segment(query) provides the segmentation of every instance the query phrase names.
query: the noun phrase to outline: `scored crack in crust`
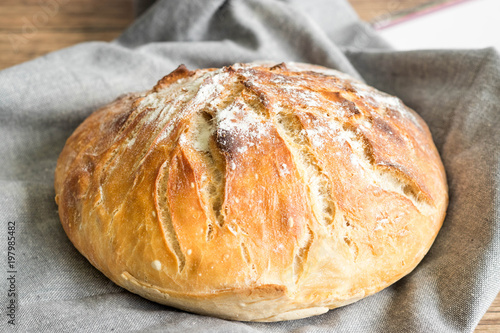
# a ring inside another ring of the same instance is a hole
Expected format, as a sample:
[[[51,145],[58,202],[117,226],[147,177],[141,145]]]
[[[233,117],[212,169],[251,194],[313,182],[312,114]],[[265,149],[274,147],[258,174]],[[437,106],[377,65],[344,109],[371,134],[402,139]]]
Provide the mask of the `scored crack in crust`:
[[[219,69],[187,70],[183,65],[162,79],[150,92],[126,95],[94,113],[80,125],[68,140],[58,160],[55,178],[56,200],[64,229],[76,248],[96,267],[117,284],[148,299],[190,311],[229,319],[251,321],[273,321],[295,319],[321,314],[333,308],[351,303],[385,288],[413,270],[431,246],[443,222],[448,200],[445,172],[429,131],[423,120],[398,99],[376,90],[340,72],[313,65],[290,63],[277,65],[257,64],[237,64]]]

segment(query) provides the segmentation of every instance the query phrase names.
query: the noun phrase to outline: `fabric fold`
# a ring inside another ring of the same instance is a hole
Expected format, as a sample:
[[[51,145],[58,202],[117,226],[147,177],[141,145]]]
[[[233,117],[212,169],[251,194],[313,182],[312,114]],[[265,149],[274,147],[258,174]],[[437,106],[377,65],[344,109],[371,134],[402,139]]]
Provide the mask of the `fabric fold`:
[[[500,130],[500,56],[494,49],[472,50],[449,50],[396,52],[365,23],[361,22],[345,0],[328,1],[228,0],[190,1],[160,0],[144,11],[150,1],[144,0],[136,5],[143,14],[116,41],[85,43],[61,50],[0,72],[0,212],[2,256],[7,258],[7,223],[15,220],[17,267],[17,329],[23,332],[100,332],[104,331],[193,332],[472,332],[500,289]],[[412,273],[385,290],[351,305],[330,311],[324,315],[295,321],[272,323],[252,323],[234,322],[192,314],[153,303],[117,287],[91,265],[70,243],[60,224],[54,199],[53,176],[58,156],[67,138],[91,112],[125,93],[149,89],[162,77],[183,63],[189,68],[215,67],[258,60],[307,62],[338,69],[358,77],[378,89],[397,96],[422,116],[428,124],[446,168],[450,192],[450,205],[442,230],[428,254]],[[7,290],[6,269],[0,275],[2,290]],[[9,329],[6,318],[0,322],[0,331]],[[2,292],[1,304],[6,305],[10,298]]]

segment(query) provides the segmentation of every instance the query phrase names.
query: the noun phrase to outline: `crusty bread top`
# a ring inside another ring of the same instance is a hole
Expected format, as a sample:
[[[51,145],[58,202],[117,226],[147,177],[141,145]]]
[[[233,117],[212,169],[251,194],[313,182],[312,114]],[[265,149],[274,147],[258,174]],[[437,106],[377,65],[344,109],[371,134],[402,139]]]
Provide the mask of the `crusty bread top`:
[[[381,290],[410,272],[428,251],[443,221],[447,204],[447,189],[444,169],[425,122],[398,99],[376,90],[339,72],[318,66],[291,63],[272,66],[261,64],[238,64],[220,69],[188,70],[182,66],[161,80],[147,93],[126,95],[91,115],[70,137],[58,161],[55,180],[56,198],[63,227],[76,247],[91,263],[119,285],[150,299],[192,311],[233,319],[267,321],[299,318],[324,312]]]

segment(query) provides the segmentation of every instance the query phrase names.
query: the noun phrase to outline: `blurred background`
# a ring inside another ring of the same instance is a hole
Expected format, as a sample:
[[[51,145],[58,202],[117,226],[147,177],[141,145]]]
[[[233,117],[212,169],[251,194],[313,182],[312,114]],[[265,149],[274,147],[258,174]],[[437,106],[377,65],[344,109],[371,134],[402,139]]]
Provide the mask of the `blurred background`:
[[[110,41],[119,35],[147,5],[155,0],[143,0],[140,7],[134,5],[134,0],[0,0],[0,69],[6,68],[58,49],[86,41]],[[500,21],[498,17],[500,6],[500,0],[349,0],[361,19],[371,24],[394,48],[399,50],[449,48],[478,48],[493,46],[500,50]]]
[[[155,0],[143,0],[140,6],[135,5],[134,0],[0,0],[0,70],[24,62],[53,51],[85,41],[110,41],[120,35],[139,13]],[[492,46],[500,50],[500,0],[348,0],[361,19],[369,23],[397,50],[452,48],[480,48]],[[475,332],[500,332],[500,296],[498,296],[478,326]]]

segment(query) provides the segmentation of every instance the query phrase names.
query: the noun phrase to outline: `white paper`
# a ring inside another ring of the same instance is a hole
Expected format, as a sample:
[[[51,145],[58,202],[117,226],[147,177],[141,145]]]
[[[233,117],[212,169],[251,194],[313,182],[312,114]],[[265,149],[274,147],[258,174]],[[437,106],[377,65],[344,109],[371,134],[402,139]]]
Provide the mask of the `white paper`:
[[[379,32],[395,49],[402,50],[429,49],[450,49],[481,48],[493,46],[500,50],[500,0],[471,0],[447,7],[379,30]]]

